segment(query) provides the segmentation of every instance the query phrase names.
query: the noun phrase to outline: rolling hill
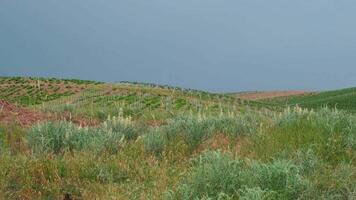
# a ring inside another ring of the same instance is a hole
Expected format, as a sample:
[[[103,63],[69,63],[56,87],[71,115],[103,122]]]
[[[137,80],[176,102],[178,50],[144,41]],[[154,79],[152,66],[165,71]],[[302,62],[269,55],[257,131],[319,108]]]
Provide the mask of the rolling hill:
[[[118,115],[129,116],[137,120],[147,121],[149,123],[162,123],[172,117],[182,113],[203,113],[218,114],[222,112],[237,112],[248,108],[258,108],[260,103],[251,102],[233,97],[229,95],[208,93],[203,91],[151,84],[133,82],[107,83],[69,79],[22,78],[20,77],[2,77],[0,80],[0,99],[4,100],[17,105],[28,107],[37,111],[54,114],[60,116],[64,113],[72,118],[96,120],[103,121],[109,117]]]
[[[342,110],[335,110],[327,108],[311,110],[303,108],[318,108],[326,104],[330,106],[341,105],[347,110],[353,110],[355,88],[293,96],[295,92],[253,94],[242,100],[235,94],[215,94],[203,91],[151,84],[125,82],[119,83],[107,83],[77,80],[10,77],[2,77],[0,81],[0,199],[162,199],[166,200],[219,199],[244,200],[270,199],[356,199],[356,115]],[[285,105],[303,105],[286,109]],[[267,96],[268,100],[260,99]]]

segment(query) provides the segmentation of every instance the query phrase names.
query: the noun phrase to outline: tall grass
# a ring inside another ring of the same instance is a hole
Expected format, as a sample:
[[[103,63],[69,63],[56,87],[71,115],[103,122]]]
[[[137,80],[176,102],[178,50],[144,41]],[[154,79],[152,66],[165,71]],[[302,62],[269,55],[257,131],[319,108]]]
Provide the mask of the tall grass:
[[[153,129],[155,130],[152,130],[148,133],[144,135],[143,139],[144,141],[145,149],[147,152],[151,152],[155,154],[156,156],[160,157],[163,151],[164,151],[165,147],[167,144],[165,135],[161,133],[158,129]]]
[[[323,110],[316,112],[298,108],[292,109],[294,110],[288,109],[282,113],[275,115],[272,123],[276,124],[270,128],[264,130],[263,133],[257,134],[252,138],[253,144],[252,151],[256,153],[261,158],[265,159],[272,158],[279,154],[288,153],[292,153],[300,149],[313,149],[317,155],[323,159],[332,163],[338,163],[340,162],[354,159],[355,155],[349,153],[355,150],[356,124],[356,118],[352,115],[336,110],[323,109]]]
[[[171,120],[168,124],[159,128],[161,132],[165,135],[167,142],[174,141],[181,137],[191,150],[195,149],[206,140],[216,134],[224,134],[232,138],[236,139],[240,136],[246,136],[253,135],[257,133],[261,127],[262,123],[264,119],[258,116],[254,117],[249,114],[236,115],[231,113],[229,114],[222,114],[218,116],[208,116],[200,115],[196,116],[192,115],[182,115],[176,118]]]

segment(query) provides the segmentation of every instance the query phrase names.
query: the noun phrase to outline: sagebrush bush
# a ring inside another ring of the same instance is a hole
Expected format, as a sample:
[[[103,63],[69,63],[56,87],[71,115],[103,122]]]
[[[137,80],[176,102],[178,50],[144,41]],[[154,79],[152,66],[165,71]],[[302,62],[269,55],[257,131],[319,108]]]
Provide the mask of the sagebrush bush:
[[[114,118],[106,121],[102,126],[90,128],[86,127],[85,128],[79,127],[69,122],[64,121],[56,122],[46,122],[33,126],[28,132],[26,136],[28,144],[34,153],[52,153],[57,154],[69,151],[91,150],[97,152],[115,153],[123,146],[125,141],[136,139],[141,134],[141,128],[137,127],[129,121]]]
[[[167,142],[165,135],[160,132],[159,130],[155,129],[153,130],[152,130],[143,136],[144,146],[146,151],[149,152],[153,153],[157,156],[160,156],[164,150],[165,147]]]
[[[255,190],[258,191],[257,197],[263,197],[268,196],[272,199],[297,199],[303,196],[310,188],[308,181],[303,179],[297,166],[287,161],[277,160],[267,164],[256,162],[250,164],[242,159],[234,159],[231,155],[223,154],[219,152],[213,151],[204,154],[193,160],[193,168],[176,191],[170,191],[166,198],[175,199],[199,199],[203,198],[212,199],[219,199],[219,195],[221,194],[232,199],[246,198],[244,199],[253,198],[251,191]]]
[[[239,136],[246,136],[255,134],[260,131],[261,125],[262,125],[263,117],[246,114],[236,116],[232,114],[227,115],[213,116],[204,116],[200,115],[196,116],[190,115],[186,115],[180,116],[170,121],[171,122],[167,125],[160,128],[166,133],[167,140],[173,140],[179,137],[183,138],[187,145],[193,150],[198,146],[205,140],[215,134],[224,134],[228,136],[235,138]]]
[[[130,117],[126,118],[120,116],[118,117],[114,117],[110,118],[110,117],[103,123],[102,128],[104,131],[108,131],[122,133],[124,136],[126,140],[136,140],[139,135],[142,135],[144,128],[137,124],[134,124],[131,119]]]
[[[68,138],[77,130],[73,124],[65,122],[47,122],[45,123],[36,125],[29,130],[26,137],[29,145],[33,151],[40,153],[59,153],[64,150],[64,148],[68,147]]]
[[[177,191],[170,191],[170,194],[168,198],[175,199],[201,199],[205,198],[210,199],[217,199],[220,193],[232,197],[236,197],[239,189],[242,187],[243,180],[247,178],[243,172],[243,170],[245,163],[240,160],[235,160],[229,155],[225,155],[218,152],[209,152],[200,156],[193,160],[193,167],[192,171],[188,174],[186,178],[178,188]]]
[[[250,171],[251,179],[253,179],[253,185],[260,187],[263,190],[274,192],[277,199],[297,199],[302,196],[304,192],[308,192],[310,186],[308,181],[304,180],[301,175],[299,166],[297,166],[288,161],[282,160],[277,160],[267,164],[259,163],[255,162],[251,167]]]

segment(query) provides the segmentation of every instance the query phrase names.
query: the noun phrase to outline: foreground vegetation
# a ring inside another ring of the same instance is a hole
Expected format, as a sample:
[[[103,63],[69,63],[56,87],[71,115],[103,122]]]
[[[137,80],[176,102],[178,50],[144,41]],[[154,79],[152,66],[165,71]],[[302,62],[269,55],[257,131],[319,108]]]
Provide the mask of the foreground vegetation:
[[[89,90],[32,107],[37,110],[59,114],[70,113],[72,117],[80,117],[97,119],[101,122],[91,127],[80,127],[69,120],[55,121],[44,121],[27,128],[22,128],[15,124],[2,124],[0,130],[0,195],[0,199],[98,199],[288,199],[356,199],[356,115],[336,109],[323,108],[314,111],[298,107],[289,107],[285,109],[267,109],[260,105],[234,99],[230,97],[194,91],[188,91],[140,85],[125,84],[116,85],[94,84]]]
[[[279,113],[268,111],[240,114],[223,114],[219,116],[204,116],[184,115],[172,120],[166,125],[156,128],[138,124],[127,118],[120,117],[109,119],[99,127],[85,128],[78,127],[69,122],[45,122],[34,126],[27,131],[12,127],[5,127],[2,131],[0,190],[7,199],[33,199],[38,198],[51,199],[60,198],[69,193],[73,198],[96,199],[224,199],[351,199],[356,197],[356,167],[354,162],[356,146],[356,117],[336,110],[308,111],[297,108]]]

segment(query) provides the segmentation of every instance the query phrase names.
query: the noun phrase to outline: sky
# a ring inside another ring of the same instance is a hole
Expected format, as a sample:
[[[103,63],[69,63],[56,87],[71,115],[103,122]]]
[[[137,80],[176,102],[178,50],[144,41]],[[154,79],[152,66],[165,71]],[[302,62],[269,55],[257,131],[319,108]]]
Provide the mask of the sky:
[[[136,81],[170,85],[216,92],[226,92],[260,90],[325,90],[356,86],[356,1],[350,0],[162,0],[0,0],[0,76],[32,76],[85,79],[113,82],[124,81]]]

